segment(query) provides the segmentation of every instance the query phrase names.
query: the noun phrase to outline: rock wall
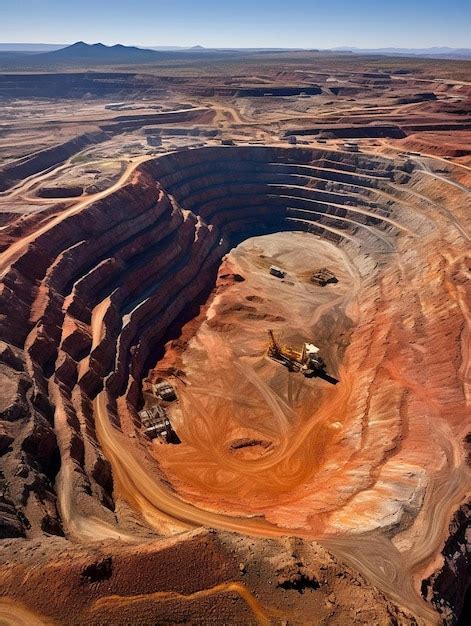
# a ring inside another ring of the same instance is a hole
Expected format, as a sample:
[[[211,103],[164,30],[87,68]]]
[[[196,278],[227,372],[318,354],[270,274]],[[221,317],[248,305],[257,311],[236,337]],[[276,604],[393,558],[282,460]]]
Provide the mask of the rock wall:
[[[408,205],[418,199],[410,185],[414,180],[414,165],[371,156],[300,148],[246,147],[187,149],[165,155],[141,165],[123,187],[102,199],[52,221],[35,236],[18,240],[8,258],[0,287],[0,371],[6,391],[0,407],[0,452],[2,459],[0,503],[0,537],[32,536],[40,532],[73,536],[82,517],[119,528],[111,467],[100,448],[95,427],[93,401],[103,388],[107,390],[117,429],[131,423],[139,440],[140,383],[147,365],[170,325],[211,285],[217,265],[229,249],[248,236],[283,230],[304,230],[351,249],[362,245],[375,265],[383,263],[402,233],[411,229],[418,219],[423,237],[434,231],[425,207],[415,216]],[[403,248],[404,260],[410,264],[417,262],[414,251]],[[392,271],[383,287],[394,290],[396,275]],[[373,303],[380,295],[378,286],[367,285]],[[364,322],[365,350],[370,344],[371,328]],[[376,348],[380,359],[385,342],[379,337]],[[429,582],[429,587],[441,587],[441,578]],[[459,608],[457,599],[450,598],[450,606]],[[424,339],[438,341],[431,332]],[[358,407],[367,400],[358,398]],[[373,305],[371,315],[379,313]]]
[[[26,245],[12,261],[1,281],[0,338],[18,354],[13,358],[8,352],[2,367],[11,382],[2,417],[6,424],[2,438],[6,473],[8,510],[3,531],[5,535],[28,534],[46,526],[61,532],[61,514],[57,514],[54,482],[58,471],[69,465],[75,480],[76,497],[81,509],[110,521],[113,508],[111,474],[96,439],[91,402],[105,383],[112,397],[127,395],[131,408],[139,405],[139,388],[146,361],[173,320],[214,278],[214,268],[229,248],[247,235],[282,229],[304,229],[337,242],[360,230],[366,238],[371,236],[369,224],[392,231],[387,203],[375,204],[378,186],[393,177],[391,162],[357,156],[335,155],[303,149],[221,148],[177,152],[146,164],[118,191],[51,226]],[[96,328],[97,319],[102,320],[103,329]],[[30,485],[25,494],[25,473]],[[15,472],[19,464],[26,469]]]
[[[36,152],[21,159],[8,164],[0,168],[0,191],[4,191],[12,186],[17,182],[32,175],[50,168],[64,161],[71,156],[90,145],[97,143],[106,139],[107,135],[102,132],[94,132],[81,135],[61,144]]]
[[[467,502],[462,505],[454,515],[449,528],[449,535],[442,552],[443,564],[436,572],[422,583],[422,594],[440,611],[447,623],[457,623],[457,616],[463,615],[459,623],[465,624],[470,615],[469,596],[469,591],[471,587],[471,503]],[[464,607],[467,600],[468,606]]]

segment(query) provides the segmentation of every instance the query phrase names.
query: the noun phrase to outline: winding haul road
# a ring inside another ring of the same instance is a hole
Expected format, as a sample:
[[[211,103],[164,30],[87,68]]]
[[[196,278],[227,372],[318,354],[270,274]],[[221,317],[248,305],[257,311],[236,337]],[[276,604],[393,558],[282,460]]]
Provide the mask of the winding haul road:
[[[185,502],[174,492],[144,469],[138,457],[126,444],[123,434],[111,424],[107,407],[107,395],[104,390],[97,397],[94,404],[97,433],[103,451],[112,464],[116,493],[134,505],[147,521],[160,532],[175,533],[199,526],[211,527],[261,537],[280,537],[287,535],[287,530],[260,519],[230,517],[202,509]],[[369,533],[365,535],[321,537],[302,529],[288,531],[290,535],[318,541],[338,557],[363,573],[368,579],[401,604],[405,605],[417,615],[432,623],[436,621],[436,615],[424,602],[414,587],[413,574],[410,559],[406,559],[390,541],[379,533]],[[422,544],[415,547],[423,560],[434,552],[443,527],[439,522],[447,520],[448,507],[444,507],[441,518],[434,523],[434,538],[428,533],[424,533]],[[305,444],[308,433],[307,427],[300,430],[297,436],[281,445],[279,454],[286,456]],[[272,404],[276,421],[277,403],[273,392],[260,379],[261,393],[268,404]],[[93,337],[102,334],[102,310],[99,304],[92,320]],[[84,532],[88,539],[95,531],[95,520],[91,520],[91,527]],[[347,301],[356,297],[356,289],[347,293]],[[314,313],[318,318],[327,311],[325,307]],[[270,467],[279,460],[270,457],[267,461]],[[332,301],[329,306],[338,305],[345,297]],[[193,396],[194,408],[197,409],[197,398]],[[83,533],[87,522],[81,519]],[[239,375],[245,376],[242,367]],[[110,537],[115,531],[110,529]],[[284,414],[279,419],[284,420]]]
[[[433,435],[444,447],[447,462],[444,471],[434,476],[426,494],[423,510],[435,512],[424,520],[423,532],[405,555],[389,539],[376,532],[351,536],[316,536],[302,529],[294,530],[288,534],[317,540],[341,559],[357,568],[378,587],[431,623],[437,621],[436,615],[424,602],[417,591],[416,573],[433,557],[444,538],[444,530],[452,512],[462,499],[464,485],[469,485],[469,474],[462,464],[458,447],[449,443],[453,440],[443,423],[437,423],[437,429]],[[139,451],[131,450],[122,433],[115,428],[110,421],[106,391],[101,391],[94,401],[95,424],[98,438],[104,453],[112,465],[116,493],[134,505],[152,527],[166,533],[177,533],[199,526],[211,527],[262,537],[279,537],[287,534],[287,530],[260,519],[231,517],[204,510],[184,501],[161,481],[147,473],[139,460]],[[100,520],[82,516],[74,505],[69,468],[64,464],[58,476],[57,489],[62,516],[69,533],[86,541],[112,538],[133,542],[133,535],[117,531],[115,527]],[[153,157],[145,156],[133,159],[117,182],[106,190],[79,201],[29,235],[19,240],[0,255],[0,267],[2,274],[35,239],[67,218],[122,187],[140,164]],[[269,623],[268,617],[243,586],[232,583],[202,593],[235,591],[244,598],[262,623]],[[104,331],[103,321],[110,299],[105,299],[95,307],[92,316],[91,327],[94,346],[98,343]],[[14,603],[16,623],[43,623],[35,616]],[[463,295],[458,292],[457,297],[466,321],[469,339],[471,316]],[[0,604],[0,620],[8,622],[12,614],[12,605],[5,599]],[[427,175],[446,182],[468,193],[466,188],[432,172],[423,171]],[[133,602],[133,598],[119,599],[112,597],[99,600],[97,606],[112,602]],[[297,438],[289,443],[293,447],[302,445],[306,432],[302,430]],[[463,353],[465,375],[469,370],[469,353]],[[81,365],[80,375],[85,374],[88,364],[85,360]],[[356,296],[356,290],[352,290],[347,299],[353,303]],[[320,316],[320,309],[315,315]]]
[[[302,529],[290,530],[289,534],[310,539],[316,539],[339,558],[361,571],[368,579],[396,600],[430,623],[438,622],[437,614],[423,601],[418,591],[420,580],[417,576],[423,568],[436,554],[445,537],[447,522],[453,512],[459,505],[470,484],[469,471],[463,466],[458,443],[452,445],[453,437],[442,422],[438,422],[433,437],[444,451],[446,462],[441,472],[434,475],[428,487],[423,506],[424,518],[421,532],[408,551],[400,551],[392,541],[379,532],[372,532],[356,535],[317,536]],[[144,470],[139,460],[124,442],[122,434],[111,423],[108,413],[106,392],[102,391],[95,400],[95,416],[98,438],[105,454],[112,464],[117,493],[137,507],[149,523],[162,532],[176,532],[202,525],[256,536],[271,537],[287,535],[287,530],[259,519],[241,518],[227,516],[199,508],[182,500],[177,494]],[[92,320],[92,336],[100,336],[103,316],[97,313]],[[303,430],[299,437],[289,443],[295,447],[303,444]],[[102,311],[99,304],[97,311]]]
[[[31,243],[39,236],[47,232],[68,217],[79,212],[91,204],[106,197],[126,184],[138,166],[144,162],[151,159],[151,156],[147,156],[134,157],[118,180],[110,187],[98,193],[90,195],[59,214],[58,216],[48,221],[32,233],[20,239],[7,248],[4,252],[0,254],[0,277],[4,276],[9,267],[27,247]]]

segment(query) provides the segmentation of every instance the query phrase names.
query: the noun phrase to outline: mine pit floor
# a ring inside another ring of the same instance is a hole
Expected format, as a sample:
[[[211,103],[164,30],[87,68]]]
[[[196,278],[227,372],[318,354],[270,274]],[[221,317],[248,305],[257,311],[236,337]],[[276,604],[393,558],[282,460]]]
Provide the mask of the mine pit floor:
[[[184,498],[198,505],[227,514],[246,516],[270,514],[271,520],[288,527],[299,523],[286,508],[288,502],[296,508],[308,484],[322,465],[327,444],[334,444],[342,428],[341,417],[319,410],[342,392],[341,365],[352,323],[344,309],[355,293],[358,279],[344,252],[337,247],[304,233],[286,232],[249,239],[232,251],[223,262],[216,287],[196,329],[194,321],[192,336],[178,358],[177,368],[184,372],[184,382],[173,378],[179,399],[178,408],[169,414],[182,443],[178,446],[153,445],[153,453],[172,484]],[[272,329],[280,340],[295,346],[309,340],[320,347],[330,373],[340,379],[340,385],[334,386],[319,378],[306,379],[299,373],[292,372],[267,357],[268,329]],[[339,283],[321,287],[312,283],[309,276],[320,267],[328,267],[339,279]],[[287,271],[284,280],[271,276],[268,270],[273,263]],[[241,275],[244,280],[234,280],[230,286],[223,286],[228,275]],[[171,359],[169,352],[176,348],[171,341],[163,361]]]

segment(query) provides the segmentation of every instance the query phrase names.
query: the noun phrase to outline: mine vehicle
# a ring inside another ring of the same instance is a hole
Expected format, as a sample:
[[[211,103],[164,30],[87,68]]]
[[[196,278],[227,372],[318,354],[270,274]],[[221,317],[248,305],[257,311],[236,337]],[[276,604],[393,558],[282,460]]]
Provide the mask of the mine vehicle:
[[[314,283],[319,285],[323,287],[328,284],[337,283],[338,279],[333,272],[326,268],[321,268],[321,269],[313,273],[310,280]]]
[[[348,142],[343,144],[343,149],[349,152],[359,152],[359,147],[357,143]]]
[[[270,267],[270,274],[279,278],[283,278],[286,276],[286,272],[277,266],[274,266],[274,265]]]
[[[179,443],[179,439],[173,428],[168,415],[165,409],[158,405],[154,405],[139,412],[139,416],[141,420],[141,424],[144,428],[144,433],[148,439],[152,440],[156,438],[160,438],[167,443]]]
[[[268,346],[267,353],[270,358],[280,363],[292,371],[302,372],[305,377],[313,377],[325,372],[325,362],[319,354],[319,348],[311,343],[304,343],[300,351],[290,346],[280,344],[275,338],[272,330],[268,331],[270,339]]]
[[[154,395],[162,400],[167,402],[171,402],[177,399],[175,390],[172,385],[167,382],[163,381],[153,385],[153,391]]]

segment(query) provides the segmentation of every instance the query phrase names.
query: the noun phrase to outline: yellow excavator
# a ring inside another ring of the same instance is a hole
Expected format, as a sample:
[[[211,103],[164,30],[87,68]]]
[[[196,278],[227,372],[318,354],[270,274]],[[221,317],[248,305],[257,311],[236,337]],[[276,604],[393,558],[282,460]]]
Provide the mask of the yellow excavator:
[[[300,351],[290,346],[280,344],[275,338],[273,331],[269,329],[268,333],[270,338],[267,351],[267,355],[272,359],[280,363],[292,371],[302,372],[305,377],[310,377],[318,375],[322,372],[325,373],[325,362],[319,354],[319,348],[310,343],[304,343]]]

